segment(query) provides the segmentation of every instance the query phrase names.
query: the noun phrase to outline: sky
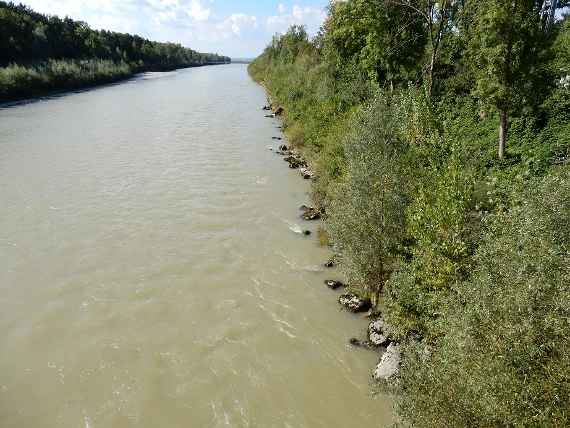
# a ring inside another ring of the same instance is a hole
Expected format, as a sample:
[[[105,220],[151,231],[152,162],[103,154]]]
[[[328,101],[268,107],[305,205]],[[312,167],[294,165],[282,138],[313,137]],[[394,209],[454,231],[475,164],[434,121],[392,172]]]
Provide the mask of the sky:
[[[38,12],[72,18],[86,22],[93,28],[137,34],[152,40],[176,42],[200,52],[218,53],[236,58],[251,58],[261,53],[274,34],[284,32],[293,24],[304,24],[312,36],[316,33],[325,18],[328,0],[19,0]]]

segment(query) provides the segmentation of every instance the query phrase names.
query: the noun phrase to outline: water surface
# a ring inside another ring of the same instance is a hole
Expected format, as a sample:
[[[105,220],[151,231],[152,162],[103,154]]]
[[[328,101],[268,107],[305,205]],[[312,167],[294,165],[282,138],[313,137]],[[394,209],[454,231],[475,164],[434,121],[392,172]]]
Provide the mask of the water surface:
[[[297,206],[307,201],[308,184],[266,147],[277,144],[270,137],[278,135],[277,122],[263,117],[264,91],[249,79],[244,65],[229,65],[146,75],[122,84],[0,109],[0,426],[4,428],[50,427],[322,427],[383,426],[390,421],[390,405],[384,397],[371,397],[369,379],[376,355],[346,347],[347,339],[365,329],[366,321],[339,311],[335,294],[324,287],[323,280],[335,274],[320,267],[330,253],[298,233],[303,227],[315,231],[317,224],[301,222]]]

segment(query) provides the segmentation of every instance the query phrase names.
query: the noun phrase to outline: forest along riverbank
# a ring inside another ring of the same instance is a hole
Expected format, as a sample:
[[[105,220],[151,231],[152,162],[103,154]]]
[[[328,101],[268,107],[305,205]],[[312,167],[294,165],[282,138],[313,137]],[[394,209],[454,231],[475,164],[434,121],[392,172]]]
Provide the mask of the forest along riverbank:
[[[364,338],[353,337],[348,341],[351,346],[362,348],[377,352],[379,356],[379,360],[374,369],[372,375],[373,379],[378,382],[382,381],[389,382],[395,381],[398,377],[401,360],[401,353],[395,329],[381,316],[380,312],[374,310],[373,303],[369,297],[364,297],[359,290],[349,289],[345,283],[336,279],[327,279],[323,282],[330,290],[345,290],[338,296],[338,302],[343,309],[354,314],[366,313],[366,318],[370,319]],[[284,143],[282,136],[271,138],[279,144],[269,149],[284,159],[290,169],[299,171],[299,175],[302,179],[314,181],[318,178],[313,168],[305,157],[302,151]],[[317,208],[307,205],[300,205],[299,210],[301,219],[308,222],[313,221],[319,221],[327,216],[324,207]],[[267,94],[268,103],[261,108],[266,112],[265,117],[273,119],[282,117],[285,112],[285,108],[272,100],[271,95],[264,83],[260,82]],[[326,231],[321,224],[317,230],[319,244],[333,248]],[[322,265],[328,269],[336,268],[338,258],[334,254]],[[301,230],[302,234],[306,236],[312,235],[311,230]],[[278,129],[282,131],[284,126],[280,125]]]
[[[105,31],[92,30],[85,22],[75,21],[69,18],[61,19],[56,16],[43,15],[22,4],[7,3],[0,0],[0,39],[7,42],[0,44],[0,103],[47,95],[57,91],[73,90],[91,87],[121,81],[143,72],[171,71],[177,69],[210,65],[231,63],[231,58],[211,53],[200,53],[177,44],[154,42],[135,35]]]
[[[249,78],[245,65],[222,65],[208,68],[193,68],[167,73],[150,73],[120,84],[0,109],[0,300],[3,308],[0,314],[0,427],[9,428],[40,426],[45,428],[194,426],[199,427],[313,427],[384,426],[393,422],[391,399],[370,393],[370,369],[377,361],[377,355],[348,345],[349,339],[369,323],[361,316],[337,310],[336,297],[323,282],[343,277],[323,266],[332,253],[315,242],[319,223],[302,221],[298,205],[308,204],[309,180],[304,180],[266,147],[285,143],[276,120],[264,117],[265,92]]]

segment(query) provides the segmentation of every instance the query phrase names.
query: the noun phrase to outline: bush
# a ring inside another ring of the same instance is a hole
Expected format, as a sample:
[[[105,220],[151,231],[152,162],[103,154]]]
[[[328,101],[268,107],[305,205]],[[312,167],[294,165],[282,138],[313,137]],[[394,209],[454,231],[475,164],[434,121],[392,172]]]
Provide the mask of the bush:
[[[134,72],[133,68],[124,62],[115,63],[111,60],[53,60],[28,66],[13,64],[0,69],[0,100],[6,100],[43,94],[55,90],[77,89],[86,86],[116,81],[131,76]]]
[[[570,334],[570,254],[567,244],[570,240],[570,169],[565,166],[562,171],[546,178],[526,192],[524,200],[510,211],[488,216],[484,238],[475,258],[476,268],[471,280],[458,284],[456,304],[449,306],[444,328],[448,331],[427,361],[420,346],[408,346],[402,371],[401,388],[407,393],[400,396],[400,412],[413,424],[426,427],[551,426],[570,426]]]
[[[379,95],[365,112],[358,116],[347,139],[345,148],[347,167],[344,179],[339,186],[330,208],[331,214],[327,223],[333,240],[338,246],[342,259],[342,266],[352,286],[360,286],[376,300],[385,282],[395,268],[401,248],[405,226],[404,210],[407,204],[407,178],[404,172],[400,158],[406,150],[396,135],[396,123],[398,119],[386,98]]]

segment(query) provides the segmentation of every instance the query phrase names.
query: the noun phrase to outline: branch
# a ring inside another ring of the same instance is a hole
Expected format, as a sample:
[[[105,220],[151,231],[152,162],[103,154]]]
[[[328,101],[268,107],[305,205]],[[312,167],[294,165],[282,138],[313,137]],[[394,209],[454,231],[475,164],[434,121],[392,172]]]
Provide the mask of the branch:
[[[424,18],[429,26],[433,25],[432,24],[432,21],[429,15],[416,7],[405,1],[399,0],[385,0],[389,3],[391,3],[400,6],[404,6],[409,8],[413,10]]]

